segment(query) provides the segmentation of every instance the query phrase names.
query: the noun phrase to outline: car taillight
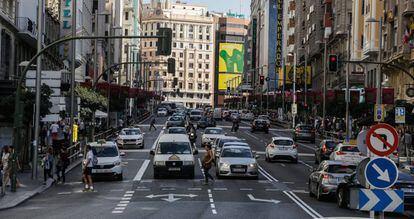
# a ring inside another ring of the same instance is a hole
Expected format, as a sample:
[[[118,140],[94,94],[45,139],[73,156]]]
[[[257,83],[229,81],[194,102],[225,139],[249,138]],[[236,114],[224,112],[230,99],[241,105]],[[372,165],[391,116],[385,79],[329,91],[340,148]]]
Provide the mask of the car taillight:
[[[342,151],[337,151],[336,154],[339,155],[344,155],[346,154]]]

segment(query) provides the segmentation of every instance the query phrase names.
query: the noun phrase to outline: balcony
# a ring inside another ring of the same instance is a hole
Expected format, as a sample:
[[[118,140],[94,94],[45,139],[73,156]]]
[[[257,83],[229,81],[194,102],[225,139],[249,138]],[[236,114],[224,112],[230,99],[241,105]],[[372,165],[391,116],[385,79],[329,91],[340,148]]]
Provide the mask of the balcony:
[[[19,30],[18,35],[21,38],[27,43],[32,46],[35,47],[36,47],[37,35],[36,23],[29,18],[25,17],[18,17],[17,20],[17,25]]]
[[[403,5],[402,16],[409,16],[414,14],[414,1],[412,0],[407,0],[407,2],[406,0],[404,4],[403,2]]]
[[[375,47],[376,42],[374,41],[369,41],[367,44],[366,42],[363,48],[363,55],[365,56],[369,56],[378,54],[379,50],[379,49],[376,45]]]

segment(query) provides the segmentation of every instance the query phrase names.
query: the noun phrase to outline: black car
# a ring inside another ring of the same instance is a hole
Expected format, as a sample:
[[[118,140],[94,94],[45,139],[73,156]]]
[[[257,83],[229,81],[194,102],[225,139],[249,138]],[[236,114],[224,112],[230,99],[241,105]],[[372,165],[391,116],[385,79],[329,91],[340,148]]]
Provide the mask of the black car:
[[[197,128],[201,128],[214,127],[216,126],[216,124],[215,120],[209,117],[202,117],[197,123]]]
[[[300,124],[296,126],[293,137],[294,141],[301,140],[310,141],[311,143],[315,143],[315,130],[312,125],[310,125]]]
[[[338,143],[333,140],[325,139],[326,140],[322,140],[320,144],[316,146],[315,151],[315,164],[318,164],[324,160],[329,160],[332,152]]]
[[[396,189],[404,191],[404,209],[414,209],[414,176],[411,175],[405,172],[399,171],[399,175],[397,181],[391,189]],[[336,193],[337,199],[337,205],[341,208],[349,208],[350,201],[350,197],[351,189],[358,189],[363,187],[359,182],[357,178],[355,173],[349,177],[345,177],[343,181],[338,185]]]
[[[268,133],[269,131],[269,127],[270,127],[269,123],[265,120],[261,119],[255,119],[252,123],[251,128],[251,132],[260,131],[265,131],[263,132]]]
[[[183,118],[178,116],[172,116],[168,118],[166,126],[168,127],[166,128],[173,127],[185,127],[185,122]]]

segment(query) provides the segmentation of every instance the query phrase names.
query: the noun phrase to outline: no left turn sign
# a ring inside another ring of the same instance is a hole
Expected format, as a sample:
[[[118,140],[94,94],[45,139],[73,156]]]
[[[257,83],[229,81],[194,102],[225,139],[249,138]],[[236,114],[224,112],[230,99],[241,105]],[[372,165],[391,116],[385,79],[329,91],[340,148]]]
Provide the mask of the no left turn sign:
[[[398,134],[394,127],[384,123],[379,123],[381,124],[374,125],[368,132],[366,136],[366,143],[369,150],[373,153],[379,156],[387,156],[395,151],[398,147],[399,141]]]

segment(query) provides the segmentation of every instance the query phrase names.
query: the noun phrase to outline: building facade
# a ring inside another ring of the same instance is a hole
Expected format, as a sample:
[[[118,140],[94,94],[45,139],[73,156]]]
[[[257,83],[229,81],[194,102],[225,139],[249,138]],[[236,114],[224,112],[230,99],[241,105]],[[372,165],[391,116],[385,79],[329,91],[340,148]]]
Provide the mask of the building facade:
[[[176,75],[168,74],[166,64],[158,63],[144,65],[143,74],[143,81],[146,88],[164,96],[166,100],[184,103],[188,107],[200,107],[204,105],[212,105],[214,100],[214,67],[215,63],[214,58],[215,51],[214,40],[214,19],[208,11],[206,6],[193,4],[182,3],[178,1],[174,3],[169,0],[160,1],[152,0],[151,2],[143,5],[142,32],[143,36],[156,36],[158,28],[163,27],[172,28],[173,33],[171,58],[175,58],[176,62]],[[166,62],[168,57],[164,57],[156,56],[156,40],[148,39],[141,40],[142,60],[148,62]],[[176,87],[173,83],[174,77],[178,79]]]

